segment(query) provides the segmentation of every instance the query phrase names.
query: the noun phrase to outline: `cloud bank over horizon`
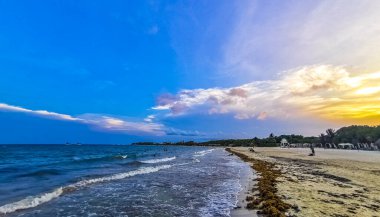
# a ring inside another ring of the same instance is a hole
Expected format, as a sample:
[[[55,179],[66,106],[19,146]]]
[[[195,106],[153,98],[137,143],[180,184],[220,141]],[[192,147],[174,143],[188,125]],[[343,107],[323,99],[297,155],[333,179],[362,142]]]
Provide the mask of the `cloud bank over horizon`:
[[[17,106],[0,103],[0,111],[25,113],[27,114],[45,118],[63,121],[68,121],[75,122],[88,125],[97,130],[101,131],[119,133],[133,135],[137,135],[144,136],[142,135],[162,136],[166,135],[195,136],[200,136],[201,134],[197,131],[186,131],[173,128],[167,127],[162,124],[153,121],[154,116],[150,115],[143,121],[131,121],[121,118],[113,117],[108,115],[94,114],[84,114],[76,116],[75,117],[70,115],[47,111],[45,110],[33,110]]]
[[[280,74],[277,80],[256,81],[231,88],[215,88],[183,90],[174,95],[164,94],[157,99],[157,105],[152,109],[159,110],[168,110],[170,116],[176,116],[194,113],[206,115],[219,114],[232,114],[237,119],[254,119],[264,120],[268,118],[294,120],[313,116],[317,116],[326,120],[343,122],[353,124],[375,124],[380,122],[380,89],[378,85],[380,81],[380,72],[355,74],[349,72],[344,66],[320,65],[313,65],[287,71]]]

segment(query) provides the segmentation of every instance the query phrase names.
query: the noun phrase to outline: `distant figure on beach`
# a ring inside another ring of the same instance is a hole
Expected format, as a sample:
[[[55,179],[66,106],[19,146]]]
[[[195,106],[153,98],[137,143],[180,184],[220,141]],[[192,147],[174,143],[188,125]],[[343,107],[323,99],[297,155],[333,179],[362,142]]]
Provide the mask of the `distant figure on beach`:
[[[255,152],[254,147],[255,149],[255,145],[254,144],[250,144],[252,145],[252,148],[249,148],[250,153],[251,152]]]
[[[315,156],[315,152],[313,144],[310,145],[311,153],[310,152],[309,156]]]

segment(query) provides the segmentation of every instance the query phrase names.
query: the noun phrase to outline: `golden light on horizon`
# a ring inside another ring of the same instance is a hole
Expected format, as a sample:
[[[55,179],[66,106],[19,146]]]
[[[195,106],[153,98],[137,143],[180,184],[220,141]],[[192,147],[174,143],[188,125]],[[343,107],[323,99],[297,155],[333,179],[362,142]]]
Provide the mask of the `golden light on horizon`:
[[[377,93],[379,93],[380,91],[380,86],[376,87],[367,87],[357,90],[355,93],[359,95],[371,95]]]
[[[366,73],[353,75],[346,71],[341,69],[336,70],[331,68],[323,68],[316,72],[320,75],[323,74],[326,76],[318,77],[318,81],[308,79],[307,83],[310,88],[306,92],[299,95],[292,96],[287,105],[296,105],[295,108],[303,114],[333,122],[340,122],[348,124],[380,125],[380,72]],[[299,79],[299,75],[295,80],[304,84],[305,82]],[[313,77],[309,75],[312,71],[307,74],[308,78]],[[334,79],[327,78],[330,74]],[[315,84],[321,84],[319,86]]]

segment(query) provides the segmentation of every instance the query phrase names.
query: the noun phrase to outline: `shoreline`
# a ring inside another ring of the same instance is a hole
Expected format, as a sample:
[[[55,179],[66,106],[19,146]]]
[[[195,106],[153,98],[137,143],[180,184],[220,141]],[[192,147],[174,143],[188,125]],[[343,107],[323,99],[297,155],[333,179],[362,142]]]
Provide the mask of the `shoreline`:
[[[238,156],[244,161],[248,163],[252,160],[256,160],[273,165],[273,169],[281,172],[281,175],[277,176],[275,184],[276,185],[275,194],[285,203],[291,206],[279,216],[333,216],[337,217],[356,216],[371,217],[380,216],[380,153],[340,150],[342,151],[332,150],[316,149],[316,156],[308,157],[309,149],[303,149],[263,148],[261,147],[255,148],[255,152],[250,152],[247,147],[235,147],[230,148],[231,152]],[[254,197],[260,196],[256,193],[253,193]],[[262,208],[262,201],[258,207]]]
[[[277,179],[282,176],[282,172],[275,167],[275,164],[264,160],[255,158],[231,148],[226,148],[226,152],[227,151],[239,157],[240,159],[249,164],[252,169],[256,172],[257,176],[257,182],[254,187],[250,189],[249,194],[246,198],[246,204],[245,209],[250,210],[259,210],[255,213],[262,214],[273,217],[285,217],[287,213],[286,213],[292,206],[284,201],[278,196],[277,191],[278,191],[276,186],[278,181]]]
[[[251,189],[257,184],[256,181],[254,181],[257,177],[254,170],[250,167],[249,167],[247,172],[242,177],[240,181],[242,188],[238,194],[237,197],[237,202],[236,206],[231,212],[231,217],[257,217],[257,210],[251,210],[246,208],[247,204],[248,203],[246,199],[251,193]]]

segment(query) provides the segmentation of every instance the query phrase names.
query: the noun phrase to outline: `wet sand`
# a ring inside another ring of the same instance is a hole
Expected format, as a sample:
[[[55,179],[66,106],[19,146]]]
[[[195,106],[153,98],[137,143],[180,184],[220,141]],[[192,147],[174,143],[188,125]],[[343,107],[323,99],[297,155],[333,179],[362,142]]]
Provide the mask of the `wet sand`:
[[[231,216],[234,217],[257,217],[256,210],[252,210],[246,209],[247,204],[246,197],[250,195],[251,194],[251,190],[257,182],[252,181],[257,177],[252,169],[249,169],[249,174],[245,174],[241,181],[242,189],[239,194],[238,196],[238,200],[236,208],[231,212]]]
[[[284,202],[291,204],[292,208],[287,211],[287,216],[333,216],[337,217],[350,216],[358,216],[369,217],[380,216],[380,152],[358,151],[346,150],[316,149],[316,156],[312,157],[308,156],[310,149],[255,148],[255,153],[249,151],[248,148],[240,147],[230,149],[254,159],[262,160],[268,162],[275,163],[276,167],[282,171],[282,176],[278,178],[277,183],[278,195],[282,198]]]

